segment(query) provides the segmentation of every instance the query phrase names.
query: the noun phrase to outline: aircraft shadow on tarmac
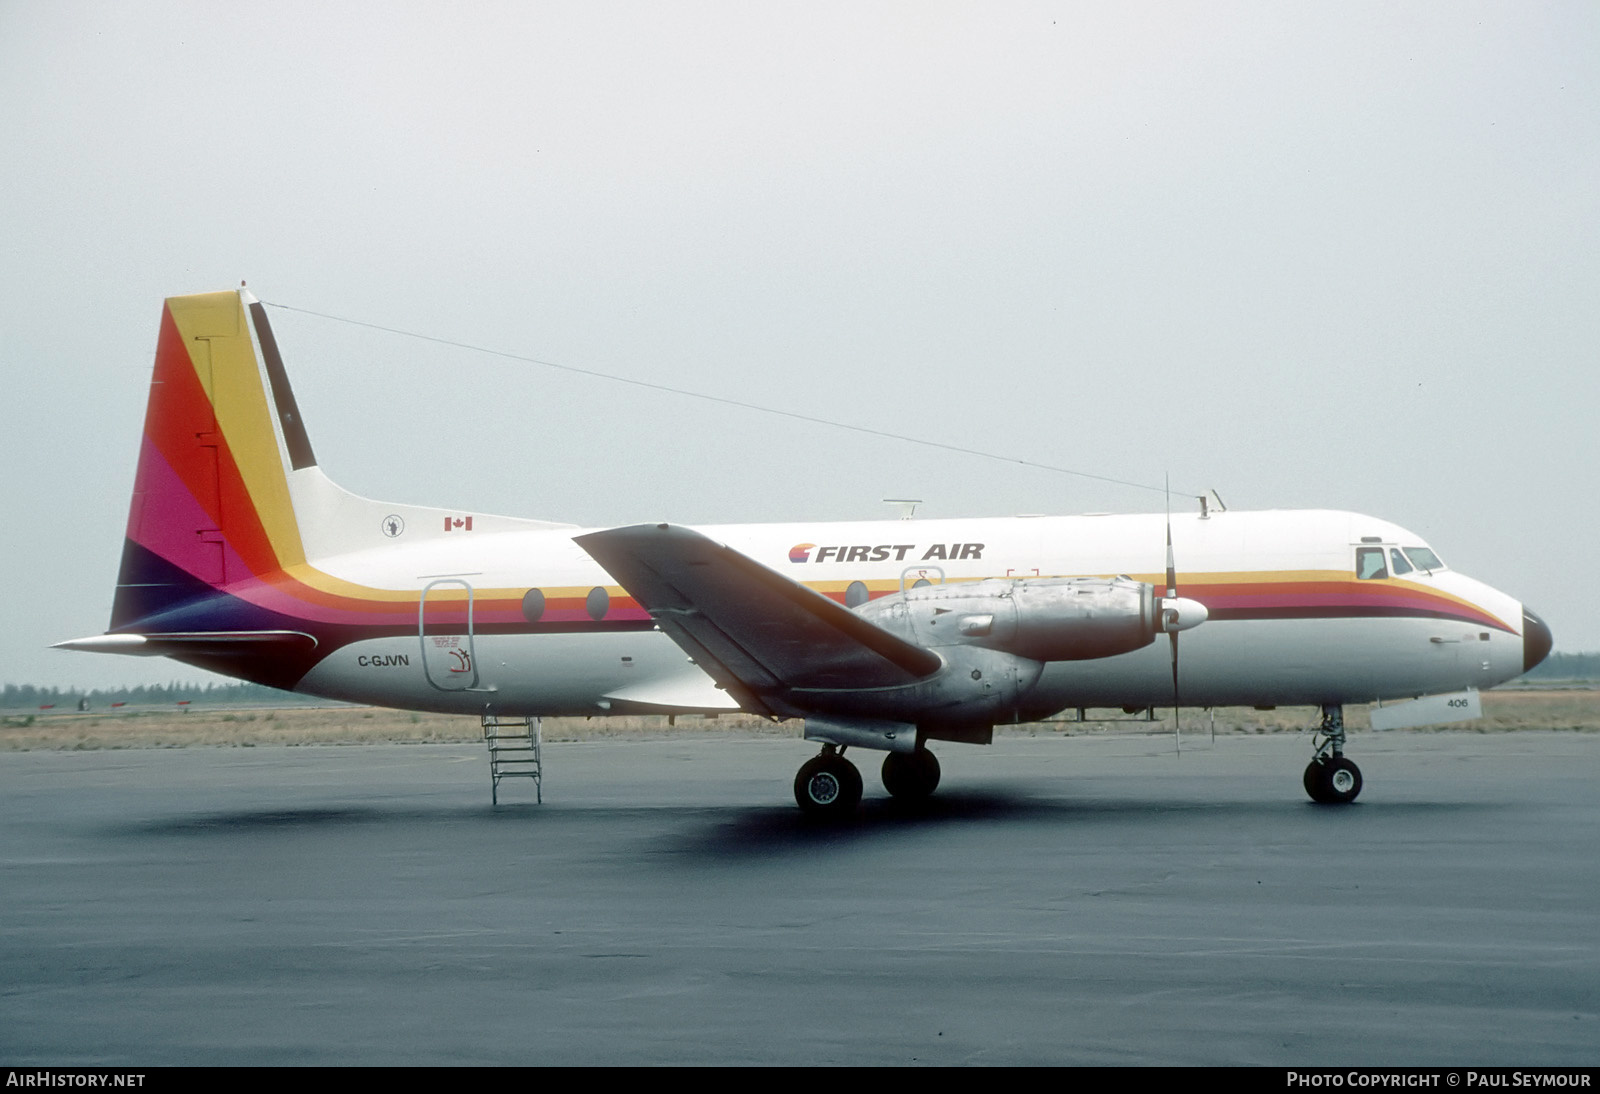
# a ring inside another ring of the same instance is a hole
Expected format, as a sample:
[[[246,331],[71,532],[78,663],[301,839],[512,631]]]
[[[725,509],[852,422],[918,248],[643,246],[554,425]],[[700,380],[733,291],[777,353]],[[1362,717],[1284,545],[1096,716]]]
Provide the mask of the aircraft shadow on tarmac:
[[[438,812],[362,806],[360,807],[245,810],[155,818],[130,825],[117,826],[114,831],[131,835],[154,836],[205,835],[227,836],[259,831],[316,828],[332,829],[349,826],[417,822],[439,818]]]
[[[757,856],[853,845],[941,829],[986,824],[1089,826],[1130,823],[1183,825],[1199,819],[1248,825],[1342,825],[1382,817],[1385,825],[1405,825],[1408,819],[1439,818],[1454,813],[1479,817],[1503,805],[1484,801],[1370,802],[1334,809],[1288,798],[1278,801],[1178,800],[1137,797],[1038,795],[1021,788],[979,788],[942,793],[926,801],[909,804],[885,798],[865,800],[854,817],[843,821],[819,821],[788,806],[564,806],[558,802],[428,808],[387,805],[365,805],[251,809],[161,817],[111,826],[109,835],[230,838],[250,834],[314,830],[334,831],[359,826],[450,825],[469,829],[480,825],[564,828],[576,824],[591,826],[607,815],[620,821],[619,835],[645,820],[660,851],[721,857]]]
[[[734,806],[628,807],[522,803],[431,809],[379,806],[267,808],[180,815],[112,825],[111,833],[147,836],[226,836],[294,829],[338,829],[353,826],[458,823],[564,826],[577,821],[591,823],[601,814],[615,817],[648,816],[656,832],[669,827],[694,828],[709,818],[712,830],[744,833],[732,842],[754,846],[787,843],[810,846],[867,837],[877,833],[944,824],[1058,816],[1065,812],[1082,812],[1085,807],[1076,803],[1051,803],[998,793],[968,792],[910,806],[890,800],[865,802],[856,816],[845,821],[819,821],[788,806]]]
[[[1426,816],[1435,820],[1455,814],[1478,816],[1500,805],[1480,802],[1401,802],[1331,809],[1308,801],[1176,801],[1145,798],[1085,798],[1039,797],[1022,792],[984,789],[940,794],[936,798],[910,805],[889,799],[865,800],[856,816],[845,822],[819,822],[787,808],[729,809],[705,826],[686,825],[661,837],[661,850],[728,858],[852,845],[946,828],[990,824],[1087,828],[1106,824],[1185,825],[1200,819],[1248,828],[1309,826],[1316,829],[1381,818],[1386,826]]]

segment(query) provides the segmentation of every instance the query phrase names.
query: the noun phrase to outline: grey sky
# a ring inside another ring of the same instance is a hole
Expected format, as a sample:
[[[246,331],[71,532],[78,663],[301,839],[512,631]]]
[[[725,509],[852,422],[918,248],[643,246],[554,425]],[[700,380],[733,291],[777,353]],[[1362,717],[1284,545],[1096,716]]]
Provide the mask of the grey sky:
[[[262,299],[1152,484],[1218,490],[1233,508],[1334,507],[1370,512],[1423,534],[1452,565],[1523,599],[1551,623],[1560,650],[1596,649],[1596,353],[1600,331],[1600,7],[1586,3],[1022,4],[74,4],[0,0],[0,346],[7,387],[4,553],[14,586],[0,610],[4,681],[86,685],[196,677],[178,665],[47,651],[45,645],[105,628],[162,297],[249,283]],[[925,516],[1160,509],[1161,496],[712,406],[275,310],[271,313],[322,467],[346,487],[377,498],[592,523],[877,518],[884,495],[923,497]]]

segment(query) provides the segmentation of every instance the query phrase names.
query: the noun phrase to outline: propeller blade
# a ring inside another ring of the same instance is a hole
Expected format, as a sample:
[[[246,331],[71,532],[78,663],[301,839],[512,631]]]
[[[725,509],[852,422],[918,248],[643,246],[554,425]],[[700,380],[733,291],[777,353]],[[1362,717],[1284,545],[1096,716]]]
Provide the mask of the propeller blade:
[[[1174,715],[1174,731],[1177,751],[1181,754],[1181,712],[1178,677],[1178,632],[1175,630],[1168,633],[1171,645],[1171,655],[1173,687]]]
[[[1209,615],[1207,607],[1202,602],[1180,596],[1177,575],[1173,541],[1169,489],[1166,519],[1166,595],[1160,605],[1160,629],[1169,634],[1175,727],[1181,731],[1181,696],[1179,682],[1179,648],[1178,633],[1206,622]]]
[[[1171,650],[1171,658],[1173,685],[1173,695],[1175,712],[1179,704],[1178,663],[1178,631],[1171,631],[1169,635]]]
[[[1178,596],[1176,581],[1175,559],[1173,547],[1170,505],[1170,485],[1168,485],[1166,499],[1166,581],[1167,589],[1166,594],[1169,599],[1174,599]]]
[[[1178,621],[1180,616],[1175,604],[1170,608],[1163,608],[1164,625],[1168,628],[1170,644],[1174,710],[1175,735],[1181,742],[1181,713],[1179,687]],[[1177,600],[1178,595],[1174,549],[1173,545],[1170,503],[1170,476],[1165,484],[1166,504],[1166,593],[1169,604]]]

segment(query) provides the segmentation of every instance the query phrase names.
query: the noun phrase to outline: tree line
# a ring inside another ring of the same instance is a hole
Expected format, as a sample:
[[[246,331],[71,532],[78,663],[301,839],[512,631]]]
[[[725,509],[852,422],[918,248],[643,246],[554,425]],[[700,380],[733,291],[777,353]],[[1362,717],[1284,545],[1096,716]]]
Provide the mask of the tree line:
[[[1530,679],[1580,679],[1587,680],[1600,679],[1600,652],[1578,653],[1552,652],[1543,662],[1525,675]]]
[[[196,705],[259,705],[321,704],[326,700],[251,683],[173,683],[163,685],[83,689],[6,684],[0,692],[0,710],[36,710],[41,708],[106,710],[115,706],[144,707],[172,706],[184,703]],[[1600,680],[1600,652],[1580,653],[1554,652],[1525,676],[1535,680]]]
[[[172,706],[182,703],[197,705],[304,704],[323,703],[327,701],[252,683],[174,683],[86,689],[7,684],[0,691],[0,708],[12,710],[36,710],[41,708],[106,710],[117,706],[138,707]]]

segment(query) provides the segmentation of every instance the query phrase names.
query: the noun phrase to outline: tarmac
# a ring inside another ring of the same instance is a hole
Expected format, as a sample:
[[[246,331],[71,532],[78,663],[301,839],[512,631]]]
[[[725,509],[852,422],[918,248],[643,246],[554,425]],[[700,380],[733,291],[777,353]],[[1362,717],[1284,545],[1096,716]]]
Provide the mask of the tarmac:
[[[859,754],[868,796],[852,824],[810,823],[793,805],[791,779],[813,748],[795,740],[613,740],[547,744],[544,805],[532,804],[532,785],[506,782],[492,808],[484,750],[455,744],[0,753],[0,1065],[589,1064],[1206,1064],[1300,1066],[1596,1065],[1600,1050],[1600,733],[1360,733],[1350,743],[1367,785],[1354,806],[1313,806],[1300,789],[1310,737],[1294,734],[1173,738],[1130,735],[1001,738],[993,747],[942,746],[944,785],[923,809],[902,809],[882,794],[874,754]]]

